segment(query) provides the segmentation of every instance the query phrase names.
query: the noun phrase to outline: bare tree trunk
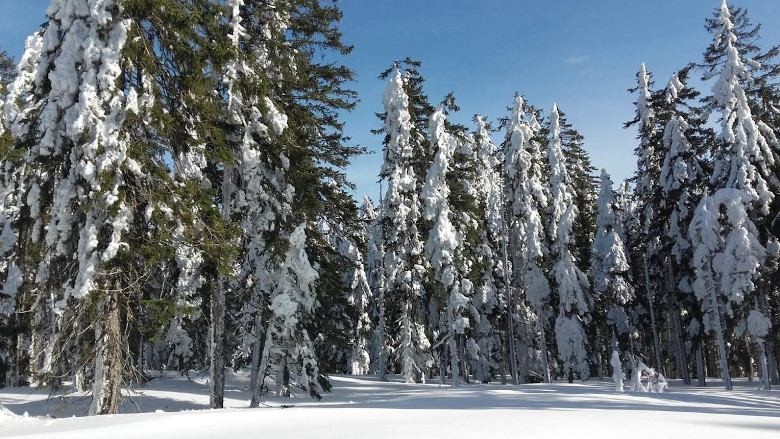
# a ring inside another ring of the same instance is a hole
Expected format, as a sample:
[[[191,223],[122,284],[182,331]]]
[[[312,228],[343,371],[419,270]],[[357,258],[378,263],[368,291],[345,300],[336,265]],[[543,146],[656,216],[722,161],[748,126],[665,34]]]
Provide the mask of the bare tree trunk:
[[[223,283],[217,274],[209,275],[211,305],[210,310],[209,340],[210,350],[210,408],[224,408],[224,345],[225,339],[224,335],[225,327],[225,292],[223,288]]]
[[[544,382],[548,384],[551,383],[550,370],[548,358],[547,345],[546,338],[543,321],[539,315],[538,322],[538,329],[540,336],[541,357],[542,361]]]
[[[260,357],[260,365],[258,369],[258,373],[257,382],[253,390],[249,408],[254,408],[258,407],[261,399],[261,395],[264,384],[265,374],[268,366],[268,362],[270,354],[270,350],[273,339],[269,332],[270,326],[266,327],[262,353]]]
[[[455,324],[454,319],[454,314],[451,306],[447,306],[447,312],[449,331],[448,348],[450,360],[451,380],[451,386],[457,386],[461,384],[460,379],[460,374],[459,359],[456,335],[454,328]]]
[[[767,359],[764,339],[756,337],[756,346],[758,354],[759,367],[760,373],[760,383],[759,390],[771,390],[771,384],[769,379],[768,370]]]
[[[660,345],[656,321],[655,309],[653,303],[653,298],[650,283],[649,271],[647,265],[647,256],[645,252],[643,256],[646,292],[649,311],[651,319],[651,327],[653,336],[656,365],[656,371],[662,371],[662,364],[660,356]]]
[[[706,387],[706,376],[704,359],[703,354],[703,339],[699,339],[696,348],[696,356],[697,378],[697,383],[699,387]]]
[[[260,372],[260,364],[261,352],[263,348],[263,338],[264,338],[262,322],[262,300],[260,291],[255,291],[255,296],[253,302],[255,309],[254,329],[255,333],[255,338],[252,349],[252,354],[250,380],[250,391],[252,391],[253,395],[258,383]]]
[[[747,377],[749,382],[753,382],[755,373],[753,359],[751,354],[750,337],[746,330],[744,337],[745,349],[746,355]]]
[[[669,300],[670,314],[673,324],[673,333],[675,346],[677,353],[677,368],[679,376],[682,380],[684,385],[691,386],[691,380],[688,369],[688,361],[680,315],[680,307],[677,295],[677,283],[672,261],[670,256],[668,261],[670,288]]]
[[[122,347],[118,295],[119,287],[112,291],[108,291],[100,310],[102,315],[98,317],[95,330],[96,355],[93,388],[93,397],[88,413],[92,415],[117,414],[121,403],[122,363]]]
[[[711,317],[713,321],[716,334],[717,343],[720,357],[720,365],[726,391],[727,390],[732,390],[733,388],[728,364],[726,346],[724,338],[724,333],[722,315],[720,311],[720,305],[714,288],[710,288],[710,299],[712,304]]]

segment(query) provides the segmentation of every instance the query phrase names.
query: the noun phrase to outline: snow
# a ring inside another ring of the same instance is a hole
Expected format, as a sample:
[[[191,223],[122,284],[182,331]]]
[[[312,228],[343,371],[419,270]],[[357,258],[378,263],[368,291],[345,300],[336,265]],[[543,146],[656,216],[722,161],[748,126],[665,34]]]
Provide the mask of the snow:
[[[512,386],[478,384],[453,388],[436,384],[402,384],[399,376],[389,376],[391,382],[381,382],[374,376],[332,376],[333,391],[318,403],[302,394],[292,400],[270,399],[259,409],[248,409],[248,372],[231,373],[227,375],[225,410],[208,410],[208,388],[205,376],[192,371],[191,378],[168,372],[135,391],[124,403],[120,415],[83,417],[88,401],[78,394],[47,399],[48,391],[13,388],[0,390],[0,402],[11,412],[0,410],[0,426],[4,437],[112,438],[165,437],[207,438],[284,437],[325,439],[359,437],[383,438],[398,437],[401,426],[416,437],[443,438],[465,438],[484,437],[487,430],[493,436],[515,437],[521,430],[524,438],[561,437],[602,438],[610,431],[629,432],[649,431],[671,437],[705,437],[709,439],[748,437],[752,439],[775,438],[780,427],[780,391],[753,391],[751,382],[737,381],[735,391],[727,392],[714,387],[701,388],[683,387],[673,380],[667,393],[617,393],[611,380],[572,384],[559,383]]]

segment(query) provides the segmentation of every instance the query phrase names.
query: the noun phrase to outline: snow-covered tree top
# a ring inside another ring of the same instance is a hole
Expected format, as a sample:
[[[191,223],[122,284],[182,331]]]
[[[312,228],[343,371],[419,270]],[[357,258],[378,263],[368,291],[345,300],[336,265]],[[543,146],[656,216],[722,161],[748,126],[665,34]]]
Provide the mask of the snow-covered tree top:
[[[390,77],[389,82],[383,96],[383,105],[386,113],[385,120],[385,126],[389,139],[385,152],[384,162],[381,170],[380,175],[388,175],[394,167],[398,166],[401,160],[412,156],[411,139],[412,124],[409,109],[409,99],[404,89],[404,80],[400,71],[397,67]]]
[[[742,84],[752,81],[750,72],[737,47],[738,40],[727,3],[723,1],[717,21],[721,26],[715,37],[716,42],[725,41],[725,49],[726,59],[717,81],[713,87],[714,105],[721,110],[721,130],[717,136],[724,143],[724,148],[714,152],[715,160],[711,182],[724,187],[745,190],[754,198],[758,208],[764,214],[768,213],[769,205],[774,197],[765,178],[775,161],[775,155],[752,113],[748,98]]]
[[[456,143],[451,134],[447,132],[445,124],[446,118],[443,105],[439,105],[429,120],[429,129],[431,145],[435,152],[434,159],[428,171],[421,195],[425,203],[424,218],[430,221],[441,214],[448,202],[448,198],[450,191],[446,179],[452,157],[455,151]]]
[[[636,102],[640,126],[640,130],[645,130],[652,129],[653,124],[654,114],[651,103],[651,94],[649,89],[650,85],[650,77],[643,62],[637,75],[637,80],[639,95]]]
[[[553,201],[552,210],[552,234],[556,235],[558,227],[557,223],[562,218],[567,208],[573,207],[574,191],[570,184],[570,178],[566,166],[565,158],[563,154],[560,125],[560,117],[557,104],[554,104],[550,115],[548,154],[548,158],[550,169],[550,179],[551,197]]]
[[[681,81],[679,77],[678,73],[674,73],[672,77],[667,85],[666,90],[666,102],[671,104],[677,99],[680,92],[685,86]]]

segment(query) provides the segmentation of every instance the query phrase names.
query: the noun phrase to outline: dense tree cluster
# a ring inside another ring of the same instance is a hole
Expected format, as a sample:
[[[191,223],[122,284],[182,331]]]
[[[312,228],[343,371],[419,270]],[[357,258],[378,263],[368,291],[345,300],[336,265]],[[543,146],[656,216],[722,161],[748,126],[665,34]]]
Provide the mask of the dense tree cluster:
[[[758,377],[763,389],[778,383],[780,300],[778,282],[780,203],[780,70],[778,46],[763,52],[745,11],[723,3],[706,23],[714,38],[701,63],[685,66],[657,91],[644,64],[637,75],[636,117],[625,125],[638,128],[636,177],[616,188],[605,170],[597,179],[580,135],[555,104],[547,116],[518,95],[495,130],[479,115],[472,131],[447,119],[458,108],[451,94],[434,106],[425,93],[419,61],[398,61],[379,77],[388,82],[382,101],[383,164],[379,175],[383,186],[378,205],[366,196],[358,207],[342,169],[363,149],[346,145],[338,112],[353,108],[355,95],[344,86],[354,73],[328,57],[350,53],[338,30],[339,8],[316,0],[133,1],[52,0],[46,25],[30,37],[16,69],[3,51],[0,58],[0,385],[72,386],[92,394],[91,414],[117,413],[122,385],[148,378],[147,371],[209,369],[211,407],[223,406],[225,368],[249,368],[253,407],[270,391],[285,397],[301,391],[317,399],[329,388],[327,373],[398,373],[407,383],[437,379],[454,384],[512,379],[514,383],[596,377],[621,366],[640,375],[649,363],[665,375],[704,385],[706,376],[722,376],[729,389],[731,375]],[[687,82],[698,71],[711,91],[695,91]]]

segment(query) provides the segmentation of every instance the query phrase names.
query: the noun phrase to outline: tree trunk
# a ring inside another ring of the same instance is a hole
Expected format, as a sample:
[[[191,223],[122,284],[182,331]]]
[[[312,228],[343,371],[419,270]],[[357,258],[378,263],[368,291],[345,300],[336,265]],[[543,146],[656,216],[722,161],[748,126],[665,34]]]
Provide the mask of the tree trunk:
[[[653,303],[653,298],[650,286],[650,280],[647,262],[646,252],[643,256],[646,292],[649,311],[651,319],[651,327],[653,336],[656,365],[656,371],[662,371],[662,364],[660,356],[660,345],[656,321],[655,311]]]
[[[262,353],[260,357],[260,365],[257,374],[257,382],[253,390],[249,408],[254,408],[258,407],[261,399],[261,395],[269,359],[271,346],[273,342],[273,338],[270,333],[270,321],[269,326],[266,327]]]
[[[224,346],[225,340],[224,336],[225,326],[225,297],[224,284],[218,275],[215,274],[210,276],[210,295],[211,301],[209,333],[210,357],[210,408],[215,409],[224,407]]]
[[[705,367],[702,343],[703,345],[703,340],[701,336],[696,344],[696,356],[697,378],[697,385],[700,387],[706,387],[706,376]]]
[[[720,311],[720,305],[714,288],[710,288],[710,299],[712,308],[710,309],[711,318],[714,324],[713,330],[715,331],[720,358],[720,365],[723,379],[726,390],[732,390],[733,388],[728,363],[726,347],[724,339],[722,315]]]
[[[670,316],[672,317],[674,342],[677,353],[677,367],[679,376],[682,380],[684,385],[691,386],[691,380],[688,369],[688,361],[680,314],[680,307],[677,295],[676,281],[671,256],[668,260],[670,287],[669,301],[670,311]]]
[[[548,384],[551,383],[550,370],[548,359],[547,346],[545,331],[543,321],[540,315],[537,321],[538,321],[538,327],[540,342],[543,373],[544,382]]]
[[[780,372],[775,351],[774,334],[769,334],[769,339],[765,342],[767,360],[768,362],[768,370],[770,377],[770,383],[773,385],[780,385]]]
[[[514,305],[513,300],[512,290],[509,283],[508,264],[508,241],[509,237],[506,216],[505,196],[504,191],[501,191],[502,223],[502,228],[503,240],[502,238],[503,275],[504,285],[507,303],[506,306],[507,310],[507,327],[508,359],[513,384],[518,385],[517,366],[517,360],[515,348],[513,310]]]
[[[754,380],[755,372],[753,359],[751,354],[750,341],[750,337],[746,330],[744,335],[745,351],[745,355],[747,375],[748,381],[751,382]]]
[[[263,349],[263,340],[264,336],[262,322],[262,317],[263,305],[262,303],[261,292],[255,290],[253,304],[255,308],[255,315],[254,324],[255,338],[252,349],[252,357],[250,369],[250,389],[253,395],[258,384],[258,380],[260,369],[261,350]]]
[[[95,332],[96,354],[93,387],[93,396],[88,415],[117,414],[121,401],[122,365],[122,349],[118,295],[119,287],[108,292],[100,308],[100,314],[95,325]]]
[[[460,374],[459,359],[456,335],[454,328],[455,325],[454,314],[451,306],[447,306],[447,315],[449,322],[449,334],[448,347],[450,360],[451,380],[451,385],[456,386],[460,385]]]
[[[766,352],[765,347],[765,341],[761,338],[756,337],[756,346],[758,354],[759,367],[760,375],[760,383],[759,390],[771,390],[771,386],[769,378],[767,360]]]

